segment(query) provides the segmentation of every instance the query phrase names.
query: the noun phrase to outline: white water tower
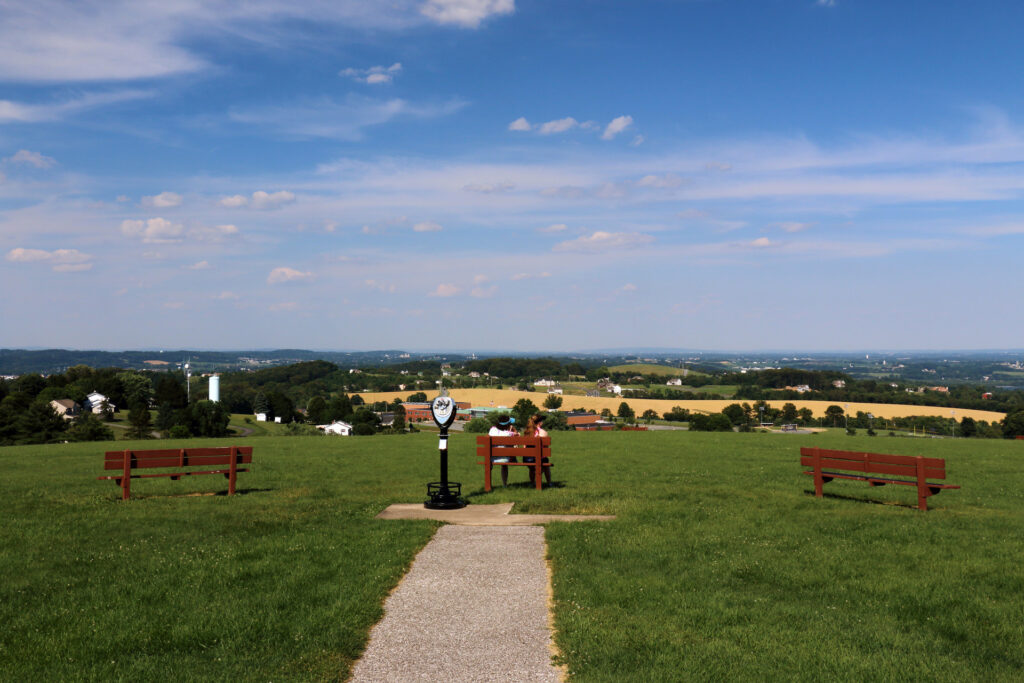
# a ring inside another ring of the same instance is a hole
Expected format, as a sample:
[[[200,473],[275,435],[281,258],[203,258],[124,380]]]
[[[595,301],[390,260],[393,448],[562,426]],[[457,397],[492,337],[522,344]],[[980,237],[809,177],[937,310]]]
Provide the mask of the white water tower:
[[[219,402],[219,375],[212,375],[209,379],[209,400],[212,402]]]

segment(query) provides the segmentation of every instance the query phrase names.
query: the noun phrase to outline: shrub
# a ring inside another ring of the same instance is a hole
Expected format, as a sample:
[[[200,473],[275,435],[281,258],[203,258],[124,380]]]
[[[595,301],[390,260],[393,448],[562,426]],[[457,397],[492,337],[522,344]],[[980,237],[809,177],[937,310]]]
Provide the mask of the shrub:
[[[464,427],[464,431],[468,433],[475,433],[480,434],[487,433],[491,426],[491,422],[486,418],[479,417],[469,420]]]
[[[168,433],[168,437],[174,439],[192,438],[192,434],[187,426],[179,424],[172,427]]]
[[[357,436],[365,436],[374,435],[377,431],[369,424],[365,423],[361,423],[354,426],[353,430],[353,434]]]

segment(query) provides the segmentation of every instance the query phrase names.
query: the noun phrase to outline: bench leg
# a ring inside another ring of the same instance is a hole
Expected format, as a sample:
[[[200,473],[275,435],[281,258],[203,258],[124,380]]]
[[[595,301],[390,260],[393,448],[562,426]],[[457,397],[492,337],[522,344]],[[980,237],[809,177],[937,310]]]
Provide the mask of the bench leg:
[[[231,448],[230,455],[231,461],[230,461],[229,484],[229,491],[228,495],[232,495],[235,493],[237,461],[237,447],[233,446]]]
[[[533,470],[537,491],[542,490],[542,457],[537,456],[533,465],[530,469]]]
[[[130,496],[130,482],[131,478],[130,474],[131,466],[131,451],[126,449],[123,456],[123,466],[124,470],[121,482],[122,494],[122,500],[129,500]]]
[[[485,479],[485,491],[489,493],[492,489],[492,465],[489,454],[484,465],[485,471],[484,475]]]

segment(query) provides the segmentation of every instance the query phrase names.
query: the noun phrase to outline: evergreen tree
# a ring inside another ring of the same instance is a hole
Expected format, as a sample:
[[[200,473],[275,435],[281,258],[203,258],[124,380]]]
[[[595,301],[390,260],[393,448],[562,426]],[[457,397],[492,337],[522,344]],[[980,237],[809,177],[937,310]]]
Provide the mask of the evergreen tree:
[[[261,392],[256,395],[256,396],[253,402],[253,410],[254,414],[258,414],[262,413],[267,414],[270,408],[269,403],[265,395]]]
[[[130,426],[126,433],[129,438],[142,439],[151,438],[152,424],[148,406],[140,402],[131,407],[128,418]]]
[[[34,401],[28,408],[17,420],[17,439],[20,443],[35,444],[51,443],[58,440],[64,436],[67,426],[62,417],[55,412],[48,402]]]
[[[95,415],[90,412],[85,412],[74,420],[68,431],[68,435],[71,440],[80,442],[97,441],[113,441],[115,437],[112,429],[98,419]]]

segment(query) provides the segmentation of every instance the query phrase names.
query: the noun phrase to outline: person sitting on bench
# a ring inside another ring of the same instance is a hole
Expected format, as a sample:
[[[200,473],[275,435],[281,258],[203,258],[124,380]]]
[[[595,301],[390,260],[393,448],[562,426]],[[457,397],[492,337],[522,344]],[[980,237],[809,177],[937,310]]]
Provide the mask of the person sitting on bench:
[[[537,413],[530,417],[524,432],[524,436],[543,437],[549,436],[547,431],[543,429],[543,423],[547,417],[543,414]],[[551,468],[546,464],[550,461],[547,457],[542,460],[544,476],[549,487],[551,484]],[[534,457],[524,456],[522,462],[534,462]],[[533,480],[534,473],[534,469],[529,469],[532,484],[537,485]]]
[[[514,419],[508,415],[502,415],[499,419],[496,425],[492,426],[487,434],[490,436],[504,437],[513,436],[519,436],[514,427]],[[494,457],[493,462],[500,463],[516,462],[516,458],[513,456]],[[502,464],[501,471],[501,477],[503,486],[507,486],[508,472],[508,467]],[[506,448],[513,448],[510,446],[503,446]]]

